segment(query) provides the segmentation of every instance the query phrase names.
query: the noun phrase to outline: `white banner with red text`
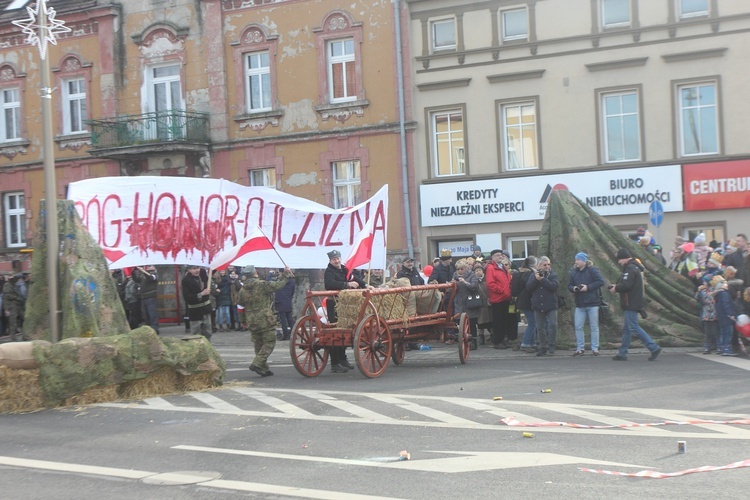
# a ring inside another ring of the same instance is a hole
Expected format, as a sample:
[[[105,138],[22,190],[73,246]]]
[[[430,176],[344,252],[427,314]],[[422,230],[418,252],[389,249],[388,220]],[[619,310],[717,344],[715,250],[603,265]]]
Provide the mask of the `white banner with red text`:
[[[371,267],[383,270],[386,260],[386,239],[388,204],[388,185],[384,186],[370,199],[356,206],[338,210],[270,188],[244,186],[221,179],[140,176],[136,177],[105,177],[74,182],[69,185],[68,199],[73,201],[83,223],[100,246],[110,251],[120,249],[123,254],[109,268],[121,268],[147,264],[194,264],[207,267],[218,253],[238,244],[259,227],[271,242],[275,250],[244,255],[242,262],[260,267],[281,267],[280,257],[292,269],[322,269],[328,265],[327,252],[336,249],[346,256],[366,222],[373,218],[371,227],[374,231]]]

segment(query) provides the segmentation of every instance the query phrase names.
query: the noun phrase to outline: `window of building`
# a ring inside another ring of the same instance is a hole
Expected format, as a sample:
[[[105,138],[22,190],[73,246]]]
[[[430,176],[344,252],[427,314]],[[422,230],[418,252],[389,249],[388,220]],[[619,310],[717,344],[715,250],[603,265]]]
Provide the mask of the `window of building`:
[[[66,80],[63,85],[62,99],[63,103],[63,133],[67,135],[77,133],[86,132],[87,108],[87,100],[85,80],[81,78]]]
[[[466,174],[466,157],[464,135],[464,121],[462,108],[431,113],[432,149],[432,159],[434,175],[439,176],[462,175]]]
[[[143,127],[144,139],[149,140],[157,139],[162,141],[180,138],[180,135],[186,133],[181,125],[181,116],[177,111],[185,110],[182,97],[181,68],[179,64],[171,64],[169,65],[152,66],[147,68],[147,111],[151,114],[149,118],[150,125]]]
[[[16,88],[2,89],[2,96],[3,118],[0,128],[1,135],[0,138],[4,141],[16,140],[21,138],[20,125],[21,109],[20,94],[19,89]]]
[[[327,42],[328,50],[328,80],[329,96],[330,102],[339,102],[356,100],[357,96],[356,90],[354,40],[351,38],[340,40],[335,40]]]
[[[723,243],[724,241],[725,230],[723,226],[713,224],[701,225],[697,224],[682,227],[681,235],[688,241],[693,242],[696,237],[701,233],[705,234],[707,244],[713,241]]]
[[[360,162],[357,160],[341,161],[332,163],[333,184],[334,196],[334,208],[339,209],[349,207],[361,203],[361,181]]]
[[[708,0],[678,0],[679,6],[679,15],[680,19],[703,16],[708,16]]]
[[[264,51],[245,54],[245,79],[246,83],[245,88],[246,112],[249,113],[256,111],[261,111],[270,110],[272,105],[270,59],[268,51]]]
[[[533,255],[539,257],[538,250],[538,237],[523,236],[519,237],[508,238],[508,246],[510,250],[511,258],[512,262],[519,266],[522,264],[526,257]]]
[[[717,107],[717,85],[713,82],[685,85],[678,86],[678,95],[681,153],[684,156],[712,154],[718,153],[719,137]]]
[[[524,40],[528,38],[528,17],[526,8],[519,8],[521,9],[516,9],[501,11],[501,16],[502,38],[505,41],[520,40]]]
[[[452,19],[445,19],[431,22],[432,46],[433,51],[453,50],[456,49],[456,28],[455,19],[451,18]]]
[[[25,197],[24,193],[19,192],[7,193],[3,195],[4,222],[6,246],[10,248],[26,246],[26,220]]]
[[[609,163],[639,160],[641,155],[640,138],[640,127],[638,94],[634,91],[620,92],[603,94],[601,99],[605,162]]]
[[[622,27],[630,25],[630,0],[601,0],[601,4],[602,26],[606,28],[609,27]]]
[[[250,186],[261,187],[267,187],[276,189],[276,172],[275,168],[263,168],[259,169],[253,169],[248,171],[249,183]]]
[[[539,148],[538,139],[536,102],[526,102],[501,104],[501,113],[503,136],[506,142],[502,145],[505,166],[507,170],[514,170],[539,168],[538,152]]]

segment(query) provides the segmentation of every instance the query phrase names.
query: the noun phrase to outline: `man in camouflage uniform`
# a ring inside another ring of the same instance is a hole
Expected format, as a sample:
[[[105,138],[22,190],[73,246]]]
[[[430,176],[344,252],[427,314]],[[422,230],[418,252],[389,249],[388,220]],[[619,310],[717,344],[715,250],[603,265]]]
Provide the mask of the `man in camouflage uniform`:
[[[254,346],[255,357],[248,369],[257,373],[263,378],[274,374],[269,368],[267,361],[275,346],[276,340],[275,328],[276,324],[276,316],[272,308],[275,292],[282,288],[293,275],[287,266],[277,281],[270,281],[260,280],[254,266],[250,265],[243,268],[242,273],[245,278],[239,297],[239,305],[243,306],[247,326],[251,333]]]
[[[3,295],[4,313],[8,321],[8,331],[12,341],[18,341],[22,340],[20,335],[17,334],[19,327],[19,319],[23,313],[24,299],[20,293],[16,283],[23,278],[23,274],[19,273],[10,278],[3,286]]]

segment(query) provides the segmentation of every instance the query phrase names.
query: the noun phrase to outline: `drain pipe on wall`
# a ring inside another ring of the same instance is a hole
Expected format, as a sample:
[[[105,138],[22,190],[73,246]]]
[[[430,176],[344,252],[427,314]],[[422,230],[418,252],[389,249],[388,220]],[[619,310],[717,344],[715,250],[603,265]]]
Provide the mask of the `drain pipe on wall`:
[[[414,258],[414,248],[412,238],[412,220],[410,216],[410,203],[409,188],[408,165],[406,143],[405,118],[404,83],[401,27],[400,8],[400,0],[393,0],[394,9],[396,47],[397,75],[399,119],[399,128],[401,153],[402,187],[405,226],[409,258]]]

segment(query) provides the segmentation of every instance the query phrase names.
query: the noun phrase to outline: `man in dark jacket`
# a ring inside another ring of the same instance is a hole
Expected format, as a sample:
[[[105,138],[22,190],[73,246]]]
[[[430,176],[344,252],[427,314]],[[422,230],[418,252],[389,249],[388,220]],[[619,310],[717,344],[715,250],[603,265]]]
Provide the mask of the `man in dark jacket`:
[[[557,291],[559,284],[558,276],[551,268],[551,261],[546,255],[539,258],[536,272],[530,276],[526,286],[532,295],[531,303],[534,313],[537,332],[538,347],[537,356],[553,355],[556,348],[557,320],[557,312],[558,306]]]
[[[430,277],[430,283],[435,282],[441,284],[451,282],[455,271],[452,261],[452,252],[448,249],[442,249],[440,252],[440,261],[439,265],[434,266],[433,271]]]
[[[329,263],[324,273],[324,285],[326,290],[340,290],[366,288],[365,282],[354,275],[348,277],[349,271],[341,262],[341,254],[337,249],[327,253],[329,259]],[[334,373],[344,373],[355,367],[347,360],[345,351],[346,347],[329,347],[331,362],[331,368]],[[327,301],[327,319],[329,323],[334,323],[338,320],[335,308],[335,301],[330,298]]]
[[[415,260],[412,258],[408,258],[403,261],[401,270],[397,274],[397,278],[407,278],[412,286],[424,285],[424,280],[421,276],[418,271],[414,266]]]
[[[187,272],[183,278],[181,286],[183,298],[187,307],[187,311],[190,327],[190,333],[194,335],[201,335],[210,340],[212,335],[211,317],[212,309],[209,296],[210,290],[207,286],[207,273],[204,272],[202,277],[200,267],[196,265],[187,265]]]
[[[584,324],[588,318],[591,335],[591,349],[594,356],[599,356],[599,306],[601,302],[601,289],[604,285],[604,280],[599,271],[588,258],[587,254],[582,251],[575,255],[574,267],[570,270],[568,290],[574,294],[576,308],[574,314],[575,333],[577,346],[574,356],[582,356],[585,352]]]
[[[158,280],[156,268],[152,265],[144,267],[136,267],[140,272],[136,275],[136,279],[139,283],[140,289],[141,311],[143,320],[145,324],[153,328],[159,334],[159,326],[157,310],[157,294]]]
[[[623,266],[624,270],[617,283],[610,285],[609,290],[614,293],[620,293],[620,303],[623,310],[624,318],[621,346],[617,354],[612,359],[616,361],[626,361],[633,333],[637,336],[651,353],[648,361],[653,361],[658,357],[662,350],[638,324],[639,312],[644,309],[644,284],[642,275],[643,267],[635,260],[631,256],[627,249],[621,247],[615,256],[619,264]]]

